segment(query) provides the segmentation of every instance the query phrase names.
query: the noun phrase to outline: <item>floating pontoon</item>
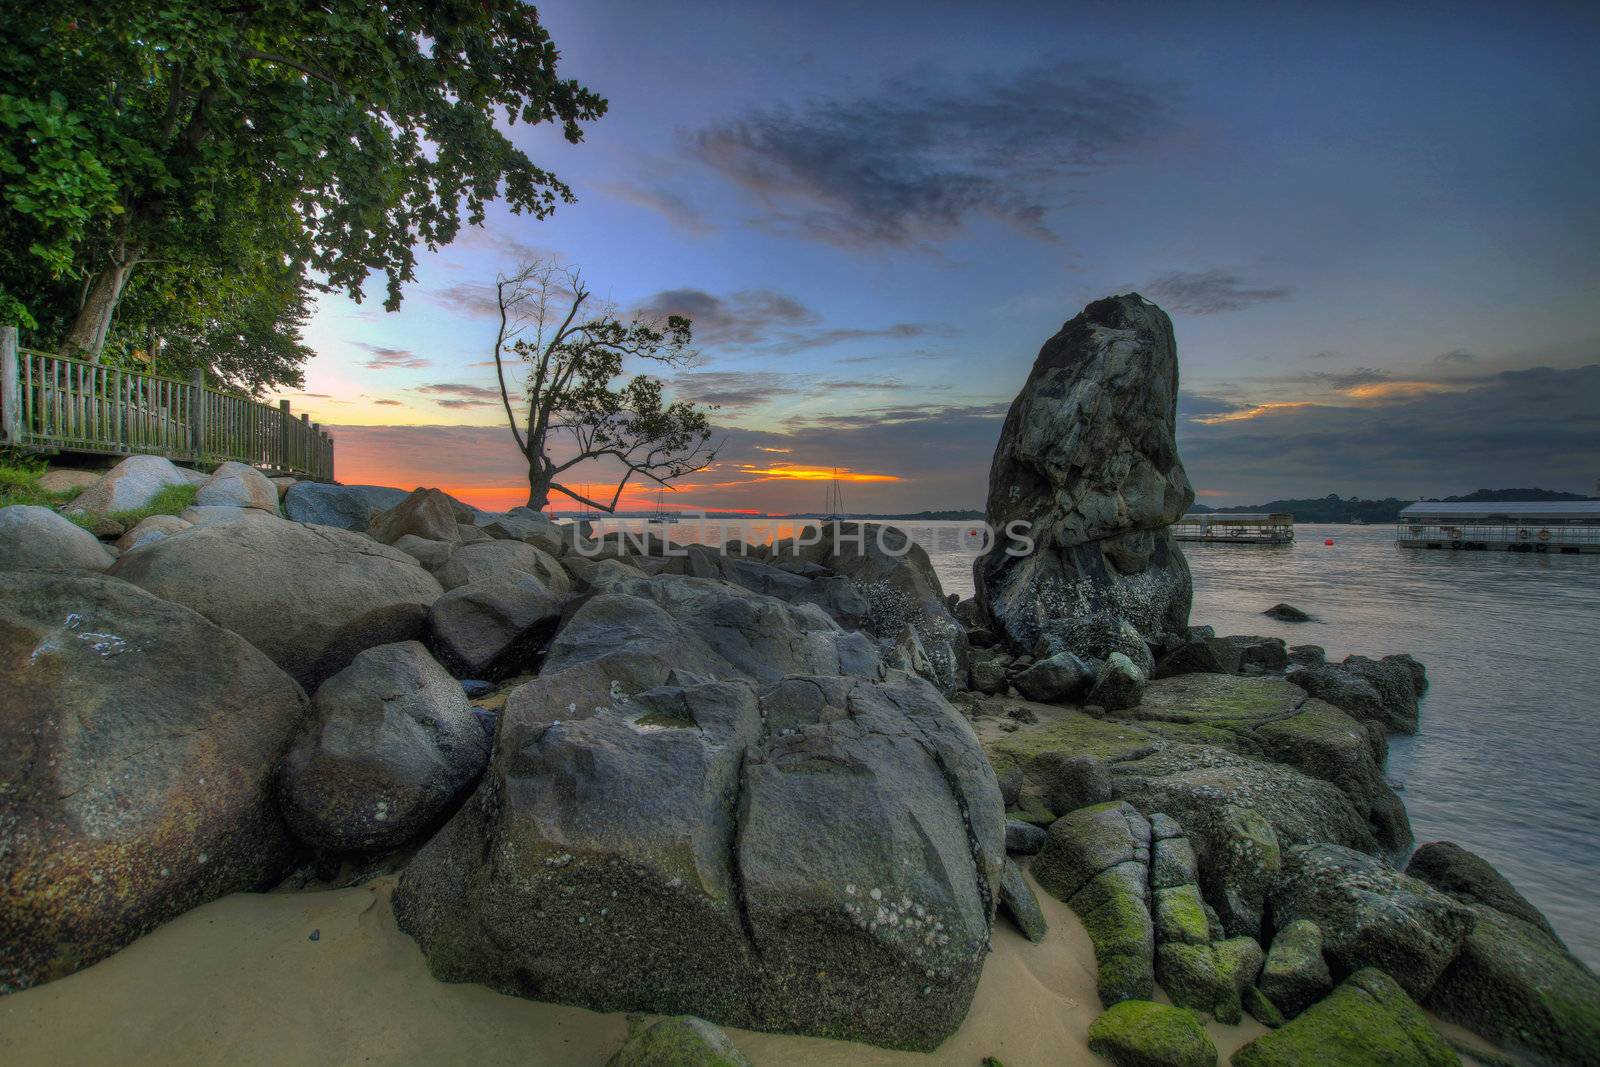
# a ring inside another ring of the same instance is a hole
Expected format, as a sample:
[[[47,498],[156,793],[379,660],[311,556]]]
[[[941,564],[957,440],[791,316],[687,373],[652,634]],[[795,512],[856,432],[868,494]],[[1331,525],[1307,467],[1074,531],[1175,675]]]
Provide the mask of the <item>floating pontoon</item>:
[[[1292,515],[1283,513],[1205,513],[1186,515],[1171,527],[1175,537],[1178,541],[1264,545],[1288,544],[1294,541],[1294,520]]]
[[[1499,550],[1566,554],[1600,553],[1600,500],[1583,501],[1462,503],[1419,502],[1402,509],[1397,525],[1397,543],[1403,547],[1466,550]]]

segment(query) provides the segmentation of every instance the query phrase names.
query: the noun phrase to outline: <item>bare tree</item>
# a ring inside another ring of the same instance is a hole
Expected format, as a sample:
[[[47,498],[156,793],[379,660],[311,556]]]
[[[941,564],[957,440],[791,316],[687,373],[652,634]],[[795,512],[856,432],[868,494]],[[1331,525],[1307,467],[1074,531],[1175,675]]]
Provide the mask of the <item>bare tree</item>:
[[[543,509],[554,491],[595,509],[614,513],[625,486],[636,477],[661,486],[708,467],[715,459],[708,408],[684,401],[665,402],[659,379],[640,372],[621,382],[629,361],[671,369],[692,365],[699,355],[691,346],[691,321],[675,314],[661,321],[636,318],[624,323],[613,304],[595,299],[577,269],[535,260],[496,280],[499,322],[493,353],[499,385],[512,436],[528,462],[529,508]],[[561,475],[587,460],[612,460],[623,469],[608,502],[590,497],[561,482]],[[508,385],[507,364],[514,355],[524,373],[520,394]]]

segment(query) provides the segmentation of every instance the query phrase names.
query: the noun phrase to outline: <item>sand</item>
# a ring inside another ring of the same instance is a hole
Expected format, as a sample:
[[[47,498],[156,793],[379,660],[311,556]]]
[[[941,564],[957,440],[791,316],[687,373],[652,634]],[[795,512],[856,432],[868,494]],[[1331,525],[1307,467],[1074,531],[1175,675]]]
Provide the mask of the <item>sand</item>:
[[[231,895],[186,914],[84,972],[0,999],[0,1061],[10,1065],[53,1064],[427,1064],[430,1063],[602,1066],[627,1035],[627,1017],[504,996],[471,984],[443,984],[432,979],[414,942],[397,928],[390,906],[393,877],[350,889]],[[962,1028],[933,1055],[894,1052],[856,1043],[729,1030],[757,1066],[780,1065],[883,1067],[906,1064],[976,1066],[984,1056],[997,1056],[1009,1067],[1061,1067],[1102,1063],[1083,1043],[1087,1026],[1099,1013],[1090,940],[1069,909],[1041,892],[1040,901],[1052,930],[1043,944],[1029,944],[1002,919],[973,1006]],[[1264,1031],[1248,1018],[1242,1026],[1210,1028],[1223,1055]]]

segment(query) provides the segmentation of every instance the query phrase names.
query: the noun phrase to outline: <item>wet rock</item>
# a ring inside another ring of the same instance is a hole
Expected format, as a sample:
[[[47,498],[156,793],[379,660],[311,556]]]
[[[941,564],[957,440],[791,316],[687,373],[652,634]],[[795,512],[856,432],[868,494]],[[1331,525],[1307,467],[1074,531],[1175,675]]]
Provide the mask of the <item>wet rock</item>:
[[[1416,734],[1419,720],[1418,707],[1419,688],[1417,678],[1422,666],[1409,657],[1389,657],[1379,660],[1358,656],[1348,656],[1340,666],[1347,672],[1370,683],[1379,692],[1389,728],[1399,733]]]
[[[1322,646],[1306,644],[1289,646],[1288,651],[1288,656],[1291,666],[1312,667],[1319,667],[1326,664],[1326,652]]]
[[[1312,621],[1313,617],[1304,611],[1286,603],[1278,603],[1262,612],[1266,616],[1282,622],[1300,623]]]
[[[1213,647],[1213,642],[1203,637],[1193,637],[1179,641],[1161,657],[1154,670],[1154,678],[1165,679],[1181,675],[1201,673],[1230,673],[1225,667],[1222,659]]]
[[[528,668],[536,651],[549,640],[561,615],[563,598],[547,589],[539,577],[516,571],[454,587],[432,603],[428,613],[429,642],[443,664],[455,674],[496,680]]]
[[[366,534],[376,515],[395,507],[410,495],[404,490],[390,487],[359,485],[338,485],[302,481],[289,488],[283,495],[282,504],[284,513],[290,520],[340,528]]]
[[[0,568],[6,569],[98,573],[110,567],[116,558],[96,537],[48,507],[29,505],[13,505],[0,509]]]
[[[1101,707],[1107,712],[1113,712],[1137,706],[1148,680],[1145,671],[1120,652],[1114,652],[1102,663],[1088,697],[1088,702]]]
[[[123,460],[88,487],[62,509],[73,514],[122,512],[147,507],[162,490],[170,486],[187,485],[189,480],[184,471],[162,457],[147,455],[133,455]]]
[[[1416,1065],[1420,1067],[1457,1067],[1460,1058],[1396,981],[1379,969],[1367,968],[1352,975],[1329,996],[1288,1024],[1253,1041],[1236,1051],[1230,1061],[1236,1067],[1293,1067],[1304,1063],[1357,1067],[1372,1064]]]
[[[690,1016],[680,1016],[631,1028],[630,1036],[622,1047],[607,1063],[607,1067],[751,1067],[751,1061],[740,1052],[724,1031],[704,1020]]]
[[[478,699],[486,696],[493,692],[495,688],[494,684],[486,680],[476,679],[461,679],[460,684],[465,695],[470,699]]]
[[[974,657],[969,672],[969,685],[972,690],[989,695],[1002,695],[1008,687],[1008,677],[1004,666],[991,658],[978,658]]]
[[[1333,981],[1322,951],[1322,932],[1316,923],[1308,919],[1298,919],[1284,925],[1273,938],[1259,982],[1261,989],[1287,1017],[1295,1016],[1326,995],[1333,987]]]
[[[1040,942],[1046,937],[1048,927],[1038,902],[1021,869],[1014,861],[1007,859],[1004,864],[1000,882],[1000,904],[1010,916],[1020,932],[1031,942]]]
[[[1043,848],[1046,837],[1045,829],[1030,823],[1009,818],[1005,824],[1005,846],[1008,854],[1021,855],[1035,855]]]
[[[1276,1029],[1286,1024],[1287,1019],[1269,997],[1265,995],[1259,987],[1251,986],[1245,990],[1242,1000],[1245,1011],[1253,1018],[1269,1029]]]
[[[223,894],[258,887],[282,874],[291,845],[271,798],[272,773],[305,707],[299,686],[249,643],[189,610],[110,577],[0,571],[0,741],[0,827],[4,827],[0,872],[6,900],[0,911],[0,994],[51,980],[98,961],[165,921]]]
[[[284,760],[279,779],[279,794],[285,819],[298,838],[315,848],[338,853],[398,847],[436,825],[455,801],[476,782],[489,758],[489,745],[459,684],[429,656],[422,644],[413,641],[368,648],[318,689],[310,710]]]
[[[1435,842],[1419,848],[1406,870],[1468,907],[1475,920],[1461,950],[1428,994],[1425,1004],[1442,1017],[1465,1026],[1494,1041],[1544,1061],[1579,1064],[1600,1064],[1600,980],[1557,939],[1545,918],[1489,864],[1471,852],[1447,842]]]
[[[931,1050],[959,1025],[974,992],[986,950],[1004,856],[999,790],[970,728],[929,683],[917,678],[885,683],[836,675],[786,678],[764,686],[741,680],[668,685],[616,697],[605,680],[581,697],[582,718],[553,701],[507,703],[492,766],[476,794],[406,868],[394,900],[399,925],[418,940],[441,979],[483,981],[502,991],[609,1010],[690,1011],[726,1024],[863,1040],[891,1047]],[[571,692],[559,677],[583,667],[547,665],[541,683]]]
[[[1071,755],[1057,750],[1041,754],[1033,763],[1033,777],[1038,784],[1046,805],[1054,812],[1065,814],[1086,806],[1103,803],[1112,799],[1110,774],[1104,761],[1091,756]]]
[[[1027,699],[1043,703],[1061,703],[1070,702],[1084,695],[1094,680],[1094,670],[1074,653],[1063,651],[1036,662],[1011,678],[1011,682]]]
[[[1199,1019],[1189,1011],[1144,1000],[1125,1000],[1110,1007],[1090,1025],[1087,1036],[1090,1050],[1119,1067],[1217,1067],[1217,1049]]]
[[[344,667],[364,648],[421,637],[427,609],[442,591],[438,583],[405,554],[344,530],[266,518],[262,521],[190,530],[123,556],[114,568],[115,575],[175,603],[182,603],[250,641],[309,689]],[[253,514],[255,509],[229,509]]]
[[[1015,522],[1028,523],[1037,548],[1024,556],[991,551],[975,563],[976,596],[993,630],[1015,647],[1032,648],[1042,635],[1057,638],[1060,648],[1094,659],[1105,657],[1081,643],[1086,622],[1105,615],[1150,641],[1185,628],[1192,593],[1187,564],[1167,528],[1182,515],[1194,498],[1173,439],[1178,373],[1170,320],[1158,307],[1134,293],[1093,302],[1042,347],[1025,386],[1008,413],[991,471],[987,521],[998,531]]]
[[[1271,896],[1272,912],[1280,928],[1297,919],[1310,919],[1322,930],[1324,955],[1336,971],[1345,973],[1376,966],[1389,974],[1415,999],[1422,999],[1455,958],[1474,922],[1467,908],[1419,880],[1407,876],[1374,857],[1329,843],[1292,846],[1284,852],[1282,872]]]
[[[278,515],[279,497],[276,487],[259,470],[246,464],[229,461],[218,466],[197,492],[194,502],[197,506],[223,506],[258,509]]]
[[[1224,637],[1208,639],[1208,643],[1216,654],[1225,669],[1225,673],[1256,673],[1282,671],[1289,665],[1286,644],[1282,639],[1247,635],[1232,635]]]

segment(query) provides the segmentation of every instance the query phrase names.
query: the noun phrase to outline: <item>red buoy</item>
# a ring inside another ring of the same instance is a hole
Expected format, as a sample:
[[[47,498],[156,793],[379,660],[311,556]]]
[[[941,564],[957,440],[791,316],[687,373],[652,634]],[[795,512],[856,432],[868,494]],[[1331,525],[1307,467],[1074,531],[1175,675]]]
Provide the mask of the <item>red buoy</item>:
[[[1325,546],[1333,546],[1335,543],[1333,539],[1329,538],[1324,541]]]

